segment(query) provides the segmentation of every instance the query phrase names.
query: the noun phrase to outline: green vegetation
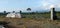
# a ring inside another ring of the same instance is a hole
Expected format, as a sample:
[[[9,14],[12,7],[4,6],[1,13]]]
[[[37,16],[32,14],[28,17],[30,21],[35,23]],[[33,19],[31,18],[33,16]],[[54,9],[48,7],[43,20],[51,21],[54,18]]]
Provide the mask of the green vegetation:
[[[42,18],[40,19],[45,18],[45,19],[48,18],[48,20],[51,16],[51,13],[49,12],[39,13],[35,13],[31,12],[33,13],[23,13],[21,14],[27,18]],[[59,17],[60,16],[60,12],[56,12],[57,17]]]

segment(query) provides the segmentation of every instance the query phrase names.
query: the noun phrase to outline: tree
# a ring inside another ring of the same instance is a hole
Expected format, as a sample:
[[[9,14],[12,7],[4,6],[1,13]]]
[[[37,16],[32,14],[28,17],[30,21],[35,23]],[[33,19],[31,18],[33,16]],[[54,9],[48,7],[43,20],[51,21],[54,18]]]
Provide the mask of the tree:
[[[21,13],[22,13],[21,9],[20,12]]]
[[[27,10],[29,13],[30,15],[31,9],[32,8],[27,8]]]
[[[4,11],[4,14],[6,14],[6,11]]]
[[[12,12],[15,13],[15,11]]]
[[[28,8],[27,11],[31,11],[31,8]]]

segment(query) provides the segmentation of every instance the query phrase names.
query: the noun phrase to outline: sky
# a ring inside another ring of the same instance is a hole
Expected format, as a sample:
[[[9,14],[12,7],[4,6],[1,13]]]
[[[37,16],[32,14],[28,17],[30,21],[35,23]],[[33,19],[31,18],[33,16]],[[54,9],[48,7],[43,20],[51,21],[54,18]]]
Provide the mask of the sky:
[[[60,0],[0,0],[0,12],[5,11],[9,12],[13,11],[17,11],[17,12],[21,10],[22,11],[26,12],[27,10],[25,9],[30,8],[31,8],[33,12],[34,11],[42,11],[47,10],[45,11],[50,10],[51,6],[54,6],[58,12],[59,10],[60,12]]]

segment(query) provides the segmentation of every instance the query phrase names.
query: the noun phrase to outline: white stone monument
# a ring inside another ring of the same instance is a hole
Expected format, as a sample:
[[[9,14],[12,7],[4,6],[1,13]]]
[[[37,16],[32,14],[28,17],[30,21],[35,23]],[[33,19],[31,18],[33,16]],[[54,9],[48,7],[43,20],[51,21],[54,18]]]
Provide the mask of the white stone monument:
[[[57,19],[56,12],[55,13],[55,8],[52,4],[51,9],[51,20],[53,20]]]
[[[10,18],[8,17],[13,18],[21,18],[21,14],[19,13],[9,13],[5,16],[7,17]]]

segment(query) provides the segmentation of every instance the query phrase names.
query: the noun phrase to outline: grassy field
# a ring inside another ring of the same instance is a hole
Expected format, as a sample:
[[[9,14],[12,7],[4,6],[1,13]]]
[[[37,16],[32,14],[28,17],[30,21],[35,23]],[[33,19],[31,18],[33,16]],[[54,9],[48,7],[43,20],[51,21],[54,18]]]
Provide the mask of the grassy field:
[[[0,21],[10,22],[8,25],[7,23],[8,27],[9,28],[60,28],[60,20],[56,20],[52,21],[50,19],[50,14],[44,13],[46,14],[23,14],[21,15],[25,17],[21,18],[7,18],[3,15],[4,16],[0,16]],[[60,16],[59,12],[58,14],[57,12],[57,16]]]

